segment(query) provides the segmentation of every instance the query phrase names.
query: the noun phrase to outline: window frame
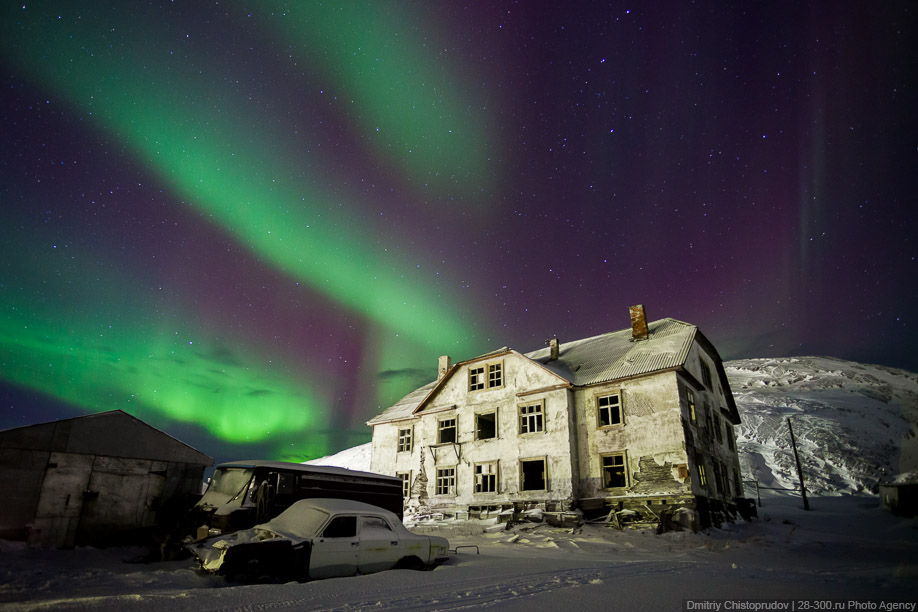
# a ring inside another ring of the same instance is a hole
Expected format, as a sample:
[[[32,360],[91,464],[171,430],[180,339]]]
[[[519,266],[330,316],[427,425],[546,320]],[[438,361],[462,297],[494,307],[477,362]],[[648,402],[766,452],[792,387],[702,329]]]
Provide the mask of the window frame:
[[[480,462],[473,464],[474,493],[480,495],[495,494],[499,492],[499,485],[500,481],[499,474],[499,460]],[[488,490],[481,490],[482,484],[487,477],[492,483],[492,487]],[[483,466],[489,466],[494,470],[487,473],[479,473],[478,469]]]
[[[476,441],[481,440],[491,440],[499,438],[498,415],[498,408],[493,408],[495,409],[483,410],[474,413],[474,438]],[[493,415],[494,433],[492,437],[481,437],[479,434],[480,430],[479,425],[479,418],[484,415]]]
[[[700,364],[702,376],[702,381],[705,387],[713,391],[713,382],[712,375],[710,367],[704,359],[700,359]]]
[[[602,487],[605,490],[611,490],[627,488],[629,485],[629,475],[627,457],[627,451],[618,451],[616,452],[604,453],[600,454],[599,464],[600,468]],[[621,466],[622,477],[624,481],[622,485],[611,486],[607,486],[606,481],[606,472],[607,468],[612,468],[617,466],[606,466],[604,461],[608,458],[621,458]]]
[[[457,470],[455,465],[450,466],[437,466],[435,478],[435,495],[440,496],[450,496],[455,497],[457,494]]]
[[[691,423],[697,425],[696,401],[693,389],[686,388],[686,401]]]
[[[704,462],[703,456],[697,454],[695,458],[696,468],[696,472],[698,476],[699,484],[702,488],[707,488],[707,477]]]
[[[504,362],[501,360],[468,367],[468,389],[469,393],[493,389],[505,387],[505,377]]]
[[[548,461],[546,456],[542,456],[538,457],[522,458],[519,461],[519,491],[522,492],[549,491]],[[543,467],[542,474],[543,487],[539,489],[529,489],[525,488],[525,481],[523,463],[533,463],[535,462],[542,462]]]
[[[518,435],[524,435],[542,433],[546,433],[545,400],[537,400],[537,401],[517,405],[518,425]],[[534,419],[539,424],[540,428],[535,430],[523,431],[524,427],[523,424],[525,420],[527,422]],[[524,414],[524,409],[531,408],[538,407],[538,411],[531,412]]]
[[[438,425],[437,432],[437,444],[458,444],[458,418],[456,414],[449,416],[439,417],[437,421]],[[453,429],[453,440],[449,441],[443,441],[443,431],[447,429]],[[452,421],[452,426],[443,427],[443,423],[447,421]]]
[[[403,498],[406,499],[410,498],[411,494],[411,472],[410,470],[406,472],[396,472],[396,477],[401,479],[403,484],[402,485]]]
[[[598,429],[604,429],[615,428],[624,426],[623,395],[620,389],[617,391],[604,393],[594,396],[594,404],[596,411],[596,421]],[[617,401],[618,423],[612,423],[611,418],[612,414],[611,410],[612,406],[600,407],[600,401],[612,397],[617,397]],[[604,409],[609,409],[609,423],[603,425],[601,415]]]
[[[413,425],[406,428],[398,428],[397,443],[397,453],[405,452],[409,453],[413,451]],[[407,432],[407,436],[403,438],[403,432]],[[407,443],[403,443],[405,439],[407,439]]]

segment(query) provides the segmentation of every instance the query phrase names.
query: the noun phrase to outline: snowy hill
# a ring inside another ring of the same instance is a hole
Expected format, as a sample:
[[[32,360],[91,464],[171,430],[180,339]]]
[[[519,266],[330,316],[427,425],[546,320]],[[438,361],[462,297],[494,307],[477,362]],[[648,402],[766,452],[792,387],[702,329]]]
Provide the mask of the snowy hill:
[[[825,494],[864,492],[876,492],[877,483],[918,469],[918,375],[902,370],[823,357],[796,357],[729,361],[725,363],[728,378],[742,418],[737,434],[744,479],[758,479],[761,486],[796,488],[797,478],[786,419],[791,417],[808,491]],[[754,495],[754,490],[746,490],[747,495]]]
[[[311,465],[317,465],[339,467],[362,471],[370,471],[371,444],[370,442],[358,446],[343,450],[333,455],[322,457],[304,462],[304,464]]]
[[[863,364],[826,357],[797,357],[727,361],[725,367],[743,421],[737,432],[744,480],[758,479],[761,487],[797,488],[797,479],[786,419],[791,417],[809,492],[816,494],[875,492],[877,483],[910,472],[918,472],[918,374],[881,366]],[[305,463],[335,466],[365,471],[370,470],[370,447],[369,443]],[[754,495],[752,487],[745,494]]]

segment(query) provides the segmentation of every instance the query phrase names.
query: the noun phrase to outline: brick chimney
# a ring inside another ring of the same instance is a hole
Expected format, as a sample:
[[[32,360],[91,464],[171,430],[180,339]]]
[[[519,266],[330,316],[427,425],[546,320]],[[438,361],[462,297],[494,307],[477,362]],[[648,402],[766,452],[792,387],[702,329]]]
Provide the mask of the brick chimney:
[[[560,344],[558,338],[551,338],[548,342],[550,348],[550,352],[549,361],[554,361],[559,358],[560,350]]]
[[[452,367],[451,357],[447,355],[439,356],[438,365],[438,380],[441,380],[445,375]]]
[[[649,334],[644,306],[642,305],[630,306],[630,315],[632,331],[632,341],[647,340]]]

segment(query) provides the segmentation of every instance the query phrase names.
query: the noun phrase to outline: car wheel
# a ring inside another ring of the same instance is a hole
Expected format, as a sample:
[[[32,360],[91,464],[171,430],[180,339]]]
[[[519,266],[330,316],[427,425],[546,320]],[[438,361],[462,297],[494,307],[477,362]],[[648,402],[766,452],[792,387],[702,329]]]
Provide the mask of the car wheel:
[[[412,556],[410,557],[406,557],[399,560],[394,569],[401,569],[420,570],[424,569],[424,564],[418,557]]]

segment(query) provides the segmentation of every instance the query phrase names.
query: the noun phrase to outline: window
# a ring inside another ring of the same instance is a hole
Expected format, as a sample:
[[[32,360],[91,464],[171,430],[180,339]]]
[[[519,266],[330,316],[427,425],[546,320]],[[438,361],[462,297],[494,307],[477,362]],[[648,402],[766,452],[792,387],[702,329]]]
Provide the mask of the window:
[[[719,493],[723,494],[725,492],[722,490],[723,482],[722,475],[719,463],[717,460],[713,460],[714,482],[714,490]]]
[[[497,428],[496,425],[496,411],[494,412],[475,414],[475,439],[478,440],[492,439],[496,437]]]
[[[488,364],[488,387],[491,388],[499,387],[503,386],[502,363]]]
[[[482,390],[486,388],[494,388],[503,386],[503,365],[501,361],[484,366],[470,367],[468,371],[469,373],[469,391],[475,391]]]
[[[627,477],[625,465],[625,457],[623,453],[618,453],[614,454],[606,455],[601,456],[601,466],[603,485],[605,489],[623,487],[627,487]]]
[[[403,498],[407,498],[410,497],[411,476],[409,472],[400,472],[395,475],[402,480],[402,488]]]
[[[607,427],[622,424],[621,401],[621,395],[617,393],[610,395],[597,397],[597,405],[598,427]]]
[[[705,469],[703,459],[700,455],[696,455],[696,467],[698,475],[699,483],[701,486],[705,487],[707,484]]]
[[[519,433],[522,434],[540,432],[544,431],[543,414],[543,407],[541,402],[534,404],[519,406]]]
[[[713,418],[714,419],[715,429],[716,436],[719,443],[723,444],[723,435],[721,419],[715,414]]]
[[[725,434],[727,442],[728,447],[731,451],[736,452],[735,433],[733,427],[730,423],[725,423]]]
[[[384,518],[375,516],[362,516],[360,522],[360,532],[362,537],[375,537],[385,539],[389,539],[395,537],[391,527]]]
[[[705,361],[701,361],[701,368],[703,383],[707,388],[712,389],[712,383],[711,372],[709,367]]]
[[[706,423],[708,430],[709,435],[714,436],[713,430],[714,426],[712,413],[709,402],[705,399],[704,406],[704,410]]]
[[[338,516],[332,520],[322,533],[322,537],[329,538],[337,538],[356,537],[357,531],[357,516]]]
[[[455,467],[450,467],[446,468],[438,468],[436,474],[436,495],[455,495],[456,483],[456,472]]]
[[[690,419],[692,423],[697,423],[697,418],[695,404],[695,398],[694,393],[691,389],[686,389],[686,398]]]
[[[398,452],[410,452],[412,449],[412,428],[398,429]]]
[[[521,479],[520,488],[524,491],[546,490],[545,459],[535,459],[533,460],[524,460],[520,462],[520,471]]]
[[[457,443],[457,421],[456,417],[449,417],[451,418],[440,419],[438,429],[438,443]]]
[[[498,473],[497,466],[497,462],[489,462],[485,463],[475,464],[474,468],[475,482],[475,493],[493,493],[497,492],[497,479]]]
[[[469,390],[472,391],[480,390],[485,388],[484,367],[480,366],[481,367],[469,368]]]

